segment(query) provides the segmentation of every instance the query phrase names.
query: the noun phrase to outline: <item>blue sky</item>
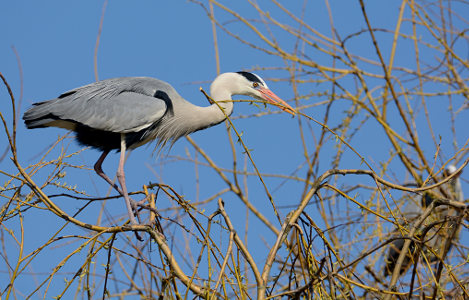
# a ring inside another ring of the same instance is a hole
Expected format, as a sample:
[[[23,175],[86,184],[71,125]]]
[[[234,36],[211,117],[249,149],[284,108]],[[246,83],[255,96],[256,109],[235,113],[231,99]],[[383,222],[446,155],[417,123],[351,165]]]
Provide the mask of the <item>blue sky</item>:
[[[216,64],[211,23],[204,11],[196,4],[186,1],[110,1],[106,9],[98,53],[98,71],[100,79],[125,76],[147,76],[159,78],[172,84],[184,98],[198,105],[208,105],[199,90],[200,85],[208,92],[210,83],[216,75]],[[0,24],[2,31],[0,42],[0,69],[19,101],[21,91],[20,70],[13,47],[20,58],[23,83],[21,113],[34,102],[55,98],[63,92],[94,81],[94,54],[103,1],[57,1],[3,1],[0,5]],[[304,178],[306,171],[297,120],[284,113],[266,115],[260,118],[236,118],[264,110],[247,104],[237,104],[233,115],[235,125],[252,154],[257,167],[263,174],[294,174]],[[151,146],[138,149],[131,154],[126,165],[128,190],[138,190],[144,183],[160,181],[170,185],[192,202],[205,199],[227,187],[214,171],[177,158],[189,156],[204,161],[184,138],[171,149],[169,155],[155,156]],[[245,45],[218,29],[221,72],[284,67],[286,63],[277,56],[269,55]],[[442,137],[441,148],[446,160],[455,153],[455,140],[460,148],[467,139],[467,110],[459,115],[455,122],[456,136],[452,135],[447,101],[444,97],[428,98],[431,105],[430,118],[436,135]],[[64,182],[94,196],[105,196],[109,190],[105,184],[91,169],[99,154],[96,150],[85,150],[70,159],[69,163],[84,166],[91,170],[68,168]],[[18,127],[18,154],[23,166],[35,163],[44,152],[65,131],[57,129],[26,130],[21,121]],[[381,163],[389,158],[389,144],[377,123],[370,122],[359,129],[351,143],[366,160],[379,170]],[[225,128],[222,124],[191,136],[220,167],[231,169],[232,156]],[[25,222],[29,252],[46,241],[62,222],[49,212],[35,211]],[[337,31],[342,37],[365,28],[358,3],[350,1],[339,1],[331,5]],[[266,183],[278,206],[297,204],[303,188],[302,182],[266,177]],[[399,7],[395,4],[367,2],[371,22],[375,27],[393,29]],[[304,19],[324,35],[331,36],[326,6],[322,3],[308,3]],[[289,75],[283,70],[258,70],[258,74],[263,77],[274,92],[287,101],[293,100],[294,94],[290,82],[269,80]],[[275,218],[262,186],[257,178],[249,177],[249,199],[275,223]],[[413,102],[411,106],[419,112],[416,125],[427,159],[432,160],[436,149],[431,140],[421,106]],[[255,249],[273,241],[274,236],[257,220],[251,216],[249,245]],[[240,232],[244,232],[246,209],[236,197],[228,193],[223,196],[234,223]],[[350,40],[348,47],[352,52],[377,60],[367,36]],[[330,137],[317,165],[320,173],[330,168],[337,146],[335,139]],[[397,50],[396,65],[413,68],[415,63],[408,53],[412,43],[404,39]],[[248,19],[259,19],[258,14],[249,3],[223,1]],[[408,178],[401,164],[393,162],[386,178],[400,184]],[[123,199],[118,199],[106,205],[106,217],[110,219],[125,214]],[[339,168],[365,168],[358,157],[346,149]],[[331,127],[341,123],[350,104],[340,102],[334,107],[331,116]],[[310,152],[320,134],[320,126],[303,118],[310,134],[306,139]],[[249,30],[237,23],[226,25],[242,37],[265,47]],[[290,52],[295,46],[295,39],[285,32],[274,31],[276,39]],[[268,1],[259,1],[271,14],[278,15],[280,21],[293,26],[294,22]],[[329,88],[323,83],[312,83],[299,86],[300,94],[319,93]],[[311,48],[305,52],[309,57],[323,65],[331,65],[330,57]],[[94,224],[101,205],[95,204],[79,217]],[[119,155],[111,154],[102,167],[110,175],[114,175]],[[75,203],[70,199],[55,199],[60,206],[71,212],[82,206],[82,202]],[[1,111],[11,120],[6,89],[0,88]],[[325,105],[308,109],[303,112],[321,121],[324,117]],[[393,35],[377,35],[387,59]],[[82,149],[69,138],[62,144],[70,153]],[[34,265],[34,272],[48,272],[50,264],[44,260]],[[0,162],[0,169],[15,173],[12,163],[7,158]],[[243,167],[245,157],[241,146],[236,144],[239,168]],[[221,22],[233,21],[225,12],[216,8],[215,13]],[[398,118],[389,117],[389,121],[397,132],[404,132]],[[318,95],[300,101],[304,105],[327,99]],[[65,246],[49,252],[61,257],[71,249]],[[50,296],[55,296],[63,285],[58,283],[51,286]],[[7,146],[4,132],[0,136],[0,152]],[[9,256],[15,257],[16,246],[9,240]],[[84,230],[69,226],[66,232],[86,234]],[[458,108],[464,100],[456,94],[453,101]],[[217,208],[213,202],[205,206],[208,214]],[[9,228],[18,230],[18,222],[12,221],[6,224]],[[54,194],[61,190],[48,187],[45,193]],[[301,13],[301,5],[290,8],[297,14]],[[261,260],[267,254],[260,251],[255,258]],[[346,84],[355,85],[354,79],[343,79]],[[372,185],[371,180],[360,178],[361,183]],[[16,286],[25,293],[31,292],[27,287]],[[49,154],[49,160],[58,154],[59,149]],[[49,174],[45,173],[36,175],[39,181]],[[358,200],[367,200],[367,195],[358,195]],[[283,208],[280,215],[285,216],[289,210]],[[378,66],[366,66],[377,72]],[[253,172],[252,165],[248,162],[248,171]],[[0,271],[7,270],[1,261]],[[0,281],[4,281],[6,274],[1,273]],[[312,208],[308,213],[314,216],[316,211]],[[411,30],[407,23],[402,30]],[[390,108],[389,115],[398,113]],[[350,209],[348,203],[340,209]],[[357,183],[355,178],[346,184]],[[455,49],[466,46],[456,44]],[[0,176],[0,182],[7,180]]]

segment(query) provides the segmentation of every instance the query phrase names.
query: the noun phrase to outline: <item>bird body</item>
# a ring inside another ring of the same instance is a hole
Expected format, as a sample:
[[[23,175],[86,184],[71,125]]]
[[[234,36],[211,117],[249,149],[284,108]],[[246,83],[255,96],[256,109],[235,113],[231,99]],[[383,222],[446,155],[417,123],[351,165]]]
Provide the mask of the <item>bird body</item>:
[[[72,130],[77,132],[77,139],[81,144],[94,147],[101,150],[120,149],[120,133],[126,133],[127,148],[132,149],[157,138],[163,144],[172,139],[176,139],[190,132],[183,123],[179,123],[178,129],[169,130],[178,119],[184,117],[185,112],[192,110],[195,114],[198,107],[183,99],[172,86],[163,81],[157,79],[144,77],[123,77],[99,81],[64,93],[55,99],[34,104],[32,108],[25,113],[24,118],[27,128],[34,128],[54,126]],[[190,121],[194,129],[201,126]],[[178,118],[174,118],[175,110],[178,114]]]
[[[35,103],[23,116],[27,128],[58,127],[74,131],[79,143],[99,149],[104,152],[94,166],[96,172],[124,196],[131,221],[136,224],[131,210],[136,210],[126,191],[123,167],[125,150],[139,147],[153,140],[157,140],[157,147],[162,147],[168,144],[172,144],[178,139],[193,132],[213,126],[220,123],[233,112],[233,104],[231,100],[233,95],[245,95],[269,102],[294,115],[294,109],[269,90],[265,82],[257,75],[246,72],[222,73],[212,83],[210,89],[211,97],[216,103],[206,107],[197,106],[183,99],[171,85],[158,79],[145,77],[125,77],[103,80],[65,92],[56,99]],[[102,170],[101,165],[108,153],[113,149],[121,151],[118,172],[118,178],[122,189],[118,188]]]
[[[195,131],[204,129],[218,124],[233,112],[233,102],[224,100],[231,100],[232,95],[239,94],[259,97],[252,91],[246,89],[246,78],[238,73],[224,73],[216,78],[210,89],[212,98],[216,101],[220,101],[219,105],[213,104],[207,107],[196,106],[182,98],[172,86],[165,82],[154,78],[142,77],[125,77],[103,80],[65,92],[56,99],[37,103],[25,113],[23,118],[28,128],[53,127],[63,128],[77,132],[77,140],[82,144],[104,150],[120,149],[120,134],[125,132],[127,148],[134,149],[152,140],[157,139],[159,145],[164,145],[168,142],[174,142],[179,138]]]
[[[432,213],[427,220],[427,223],[437,221],[443,222],[442,225],[432,227],[424,237],[425,245],[424,249],[427,257],[430,262],[435,262],[443,255],[447,241],[450,237],[449,233],[453,226],[458,226],[457,231],[454,237],[457,240],[460,228],[459,224],[453,224],[454,220],[445,222],[446,217],[456,216],[457,212],[454,208],[446,205],[442,205],[433,209]],[[390,245],[385,261],[385,265],[383,275],[387,276],[392,274],[405,242],[405,239],[400,238],[401,232],[398,229],[391,234],[396,238]],[[413,226],[415,220],[424,212],[425,208],[431,204],[434,199],[430,194],[426,193],[421,196],[420,203],[415,203],[418,201],[409,201],[406,206],[403,213],[409,226]],[[455,201],[464,202],[464,197],[459,177],[459,173],[448,182],[442,186],[450,199]],[[414,261],[416,256],[417,250],[416,243],[412,241],[399,271],[401,275],[407,271]],[[444,172],[444,177],[448,177],[458,170],[454,165],[449,165]],[[453,241],[451,241],[449,247],[451,247]],[[434,251],[438,256],[433,255]]]

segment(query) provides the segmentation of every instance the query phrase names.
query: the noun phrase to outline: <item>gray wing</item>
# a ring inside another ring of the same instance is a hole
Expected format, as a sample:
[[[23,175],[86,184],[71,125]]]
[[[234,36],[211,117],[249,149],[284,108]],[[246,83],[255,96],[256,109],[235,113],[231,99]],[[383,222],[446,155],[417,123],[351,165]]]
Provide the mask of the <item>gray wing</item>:
[[[148,127],[163,117],[171,105],[171,97],[180,97],[174,89],[167,83],[153,78],[141,77],[124,77],[105,80],[93,83],[67,92],[55,99],[36,104],[26,112],[23,118],[26,124],[30,128],[49,126],[67,127],[64,122],[83,124],[95,129],[120,133],[135,132]]]

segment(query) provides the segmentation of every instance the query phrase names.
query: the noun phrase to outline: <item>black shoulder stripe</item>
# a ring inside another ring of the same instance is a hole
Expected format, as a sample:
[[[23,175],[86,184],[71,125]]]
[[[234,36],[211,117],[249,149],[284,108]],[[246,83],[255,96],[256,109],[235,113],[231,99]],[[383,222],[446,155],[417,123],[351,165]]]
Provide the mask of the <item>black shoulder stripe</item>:
[[[165,101],[166,102],[171,102],[170,98],[167,93],[161,90],[158,90],[154,93],[153,97],[161,99]]]
[[[157,90],[154,94],[153,97],[163,100],[166,104],[167,108],[167,114],[168,112],[172,115],[174,114],[172,101],[168,94],[165,92],[161,90]]]

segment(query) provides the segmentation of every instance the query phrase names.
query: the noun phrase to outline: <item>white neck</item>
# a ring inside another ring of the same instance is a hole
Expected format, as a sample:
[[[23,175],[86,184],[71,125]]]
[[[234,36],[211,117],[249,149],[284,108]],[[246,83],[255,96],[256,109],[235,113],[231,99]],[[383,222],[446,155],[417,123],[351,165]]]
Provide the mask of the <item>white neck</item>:
[[[225,73],[218,76],[213,82],[210,88],[211,97],[216,103],[206,107],[197,106],[187,101],[179,102],[174,107],[175,115],[178,117],[171,119],[170,123],[175,122],[176,128],[180,131],[178,135],[182,136],[198,130],[213,126],[222,122],[228,116],[232,114],[233,108],[232,95],[237,94],[238,90],[237,86],[235,73]],[[183,118],[184,122],[177,121]]]
[[[233,109],[232,95],[239,93],[238,88],[236,82],[237,76],[235,76],[235,73],[225,73],[218,76],[212,83],[210,89],[211,98],[216,102],[209,107],[216,111],[213,113],[219,112],[223,121],[227,116],[232,115]],[[223,111],[220,110],[223,109]]]

